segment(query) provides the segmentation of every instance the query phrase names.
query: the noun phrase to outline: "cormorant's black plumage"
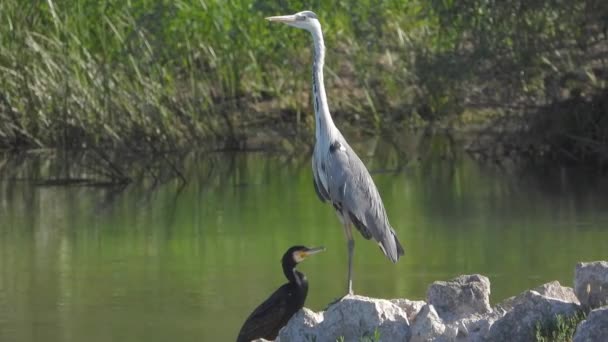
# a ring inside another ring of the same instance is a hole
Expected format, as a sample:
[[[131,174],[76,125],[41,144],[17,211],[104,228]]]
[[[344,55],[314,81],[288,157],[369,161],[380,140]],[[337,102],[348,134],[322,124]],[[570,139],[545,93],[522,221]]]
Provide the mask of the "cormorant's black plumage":
[[[290,318],[303,307],[307,296],[308,288],[308,282],[304,274],[295,269],[298,263],[303,260],[306,254],[296,257],[296,253],[309,252],[315,253],[323,249],[312,249],[302,246],[294,246],[287,250],[282,259],[282,268],[288,282],[280,287],[267,299],[252,312],[243,325],[238,335],[237,342],[248,342],[255,339],[262,338],[269,340],[275,340],[281,328],[286,325]]]

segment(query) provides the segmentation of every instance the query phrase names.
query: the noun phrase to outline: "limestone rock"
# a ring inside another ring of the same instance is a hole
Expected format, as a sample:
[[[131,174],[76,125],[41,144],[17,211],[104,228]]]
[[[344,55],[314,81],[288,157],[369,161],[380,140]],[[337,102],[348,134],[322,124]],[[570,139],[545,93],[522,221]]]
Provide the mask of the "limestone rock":
[[[581,305],[572,288],[563,286],[557,281],[553,281],[539,286],[533,289],[532,290],[546,297],[557,299],[566,302],[573,303],[577,305]],[[508,298],[496,306],[495,310],[499,310],[508,311],[512,310],[514,306],[526,300],[527,291],[519,295]]]
[[[343,337],[345,341],[358,341],[364,336],[374,336],[376,329],[381,341],[405,341],[409,339],[410,329],[406,314],[401,308],[387,300],[356,296],[345,296],[338,302],[332,305],[324,312],[315,314],[309,310],[302,310],[294,316],[284,328],[280,331],[278,340],[282,342],[313,340],[319,342],[336,340]]]
[[[451,323],[454,327],[456,331],[456,337],[455,341],[460,342],[479,342],[486,341],[485,338],[494,322],[506,315],[504,311],[494,310],[492,312],[481,315],[473,315]]]
[[[499,311],[497,312],[507,313],[507,312],[512,310],[514,306],[516,306],[522,299],[521,297],[526,293],[523,293],[518,296],[514,296],[507,298],[500,303],[497,304],[493,309],[493,311]]]
[[[456,331],[453,329],[448,329],[441,319],[438,315],[433,305],[426,304],[416,316],[411,325],[411,337],[410,342],[426,342],[424,341],[436,342],[451,341],[456,335]]]
[[[472,315],[489,313],[491,310],[489,302],[490,288],[490,283],[488,278],[482,275],[475,274],[473,275],[463,275],[448,281],[436,281],[429,287],[428,294],[428,303],[434,306],[439,316],[447,321],[452,321]]]
[[[608,306],[591,311],[586,320],[579,324],[573,338],[573,342],[585,342],[608,341]]]
[[[323,320],[323,313],[317,313],[305,307],[294,315],[293,315],[286,326],[281,329],[277,338],[276,341],[294,341],[301,340],[306,341],[309,335]],[[285,333],[286,336],[282,337]]]
[[[554,281],[542,285],[535,288],[533,290],[544,296],[551,298],[558,299],[567,302],[574,303],[580,306],[580,301],[576,296],[573,289],[569,287],[565,287],[561,285],[558,281]]]
[[[572,316],[578,311],[579,306],[574,303],[565,301],[558,299],[544,296],[535,291],[529,290],[511,300],[510,306],[512,309],[490,326],[486,339],[490,341],[533,341],[535,337],[535,331],[537,322],[545,322],[553,318],[557,315]]]
[[[574,290],[581,304],[587,308],[596,308],[608,304],[608,261],[598,261],[594,262],[582,262],[577,264],[575,271]]]
[[[427,303],[423,301],[416,301],[405,299],[398,298],[389,300],[406,312],[409,323],[412,322],[416,316],[420,311]]]

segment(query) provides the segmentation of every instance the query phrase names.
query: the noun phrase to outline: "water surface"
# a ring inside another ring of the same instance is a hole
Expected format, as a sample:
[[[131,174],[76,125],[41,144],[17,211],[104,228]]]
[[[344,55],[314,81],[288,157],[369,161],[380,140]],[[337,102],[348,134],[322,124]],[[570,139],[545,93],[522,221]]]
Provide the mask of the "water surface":
[[[284,281],[278,260],[291,244],[324,245],[327,251],[304,262],[300,268],[311,281],[307,306],[319,310],[346,291],[346,243],[333,209],[317,200],[312,185],[308,151],[289,155],[282,153],[205,154],[191,157],[186,172],[189,182],[182,189],[176,181],[154,187],[149,179],[138,182],[121,191],[96,187],[41,187],[27,181],[0,181],[0,341],[226,341],[233,340],[250,311]],[[364,140],[354,146],[370,169],[383,197],[391,221],[405,247],[407,255],[396,264],[391,264],[374,244],[356,235],[354,289],[359,294],[382,297],[424,298],[429,283],[468,273],[483,273],[491,278],[493,303],[531,287],[555,279],[571,287],[575,262],[608,258],[608,206],[605,183],[585,173],[554,169],[520,172],[478,163],[440,140],[422,138],[415,140],[403,138],[386,141]]]

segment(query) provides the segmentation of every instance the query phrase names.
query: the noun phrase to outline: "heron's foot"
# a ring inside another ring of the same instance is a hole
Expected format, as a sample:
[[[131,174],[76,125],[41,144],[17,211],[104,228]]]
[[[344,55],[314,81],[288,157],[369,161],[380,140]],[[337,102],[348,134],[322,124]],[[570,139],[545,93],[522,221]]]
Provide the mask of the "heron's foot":
[[[349,274],[349,278],[347,284],[347,288],[346,295],[350,295],[350,296],[354,295],[353,284],[352,279]]]

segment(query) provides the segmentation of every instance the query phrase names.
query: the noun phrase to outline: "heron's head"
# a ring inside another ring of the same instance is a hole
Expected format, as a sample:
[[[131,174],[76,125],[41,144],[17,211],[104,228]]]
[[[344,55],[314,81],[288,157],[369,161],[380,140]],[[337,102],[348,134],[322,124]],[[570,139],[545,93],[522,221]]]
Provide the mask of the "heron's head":
[[[302,11],[292,15],[277,16],[267,17],[266,19],[272,22],[279,22],[284,23],[291,26],[311,31],[320,27],[319,21],[315,13],[311,11]]]
[[[320,252],[325,251],[325,247],[320,247],[310,248],[303,246],[293,246],[287,250],[287,251],[284,255],[282,260],[283,264],[291,264],[295,265],[301,262],[309,256],[316,254]]]

